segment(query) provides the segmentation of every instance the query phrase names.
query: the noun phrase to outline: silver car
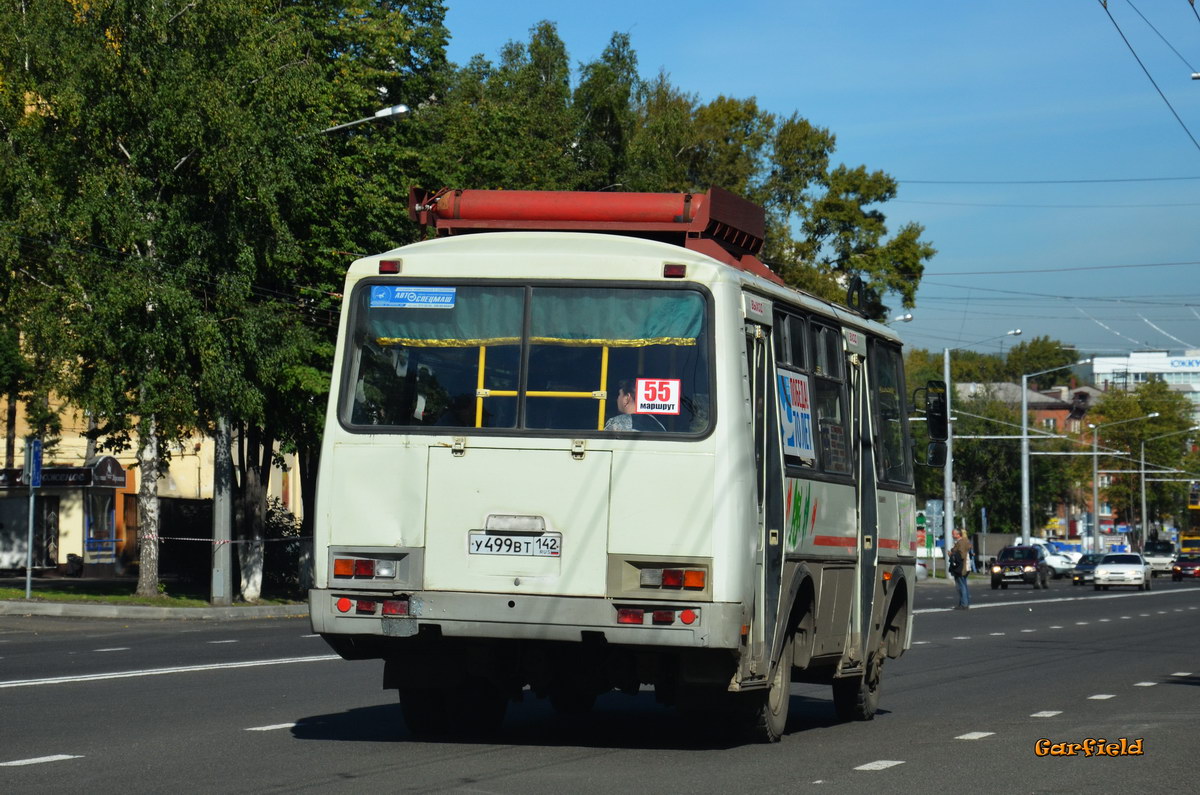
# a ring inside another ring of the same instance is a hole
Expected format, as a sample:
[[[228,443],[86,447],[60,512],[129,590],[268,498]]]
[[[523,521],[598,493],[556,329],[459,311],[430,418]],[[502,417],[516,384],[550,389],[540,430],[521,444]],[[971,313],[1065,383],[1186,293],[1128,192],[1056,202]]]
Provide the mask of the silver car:
[[[1140,590],[1151,590],[1152,577],[1150,565],[1139,553],[1110,553],[1103,556],[1094,571],[1094,588],[1107,590],[1111,586],[1133,586]]]

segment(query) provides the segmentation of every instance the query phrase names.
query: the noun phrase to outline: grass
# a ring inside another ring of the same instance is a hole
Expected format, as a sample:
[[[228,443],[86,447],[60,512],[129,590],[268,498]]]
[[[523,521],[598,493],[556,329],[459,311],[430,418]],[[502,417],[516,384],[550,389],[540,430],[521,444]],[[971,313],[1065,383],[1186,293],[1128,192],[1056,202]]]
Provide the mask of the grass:
[[[155,597],[143,597],[136,594],[137,581],[89,580],[33,580],[32,601],[51,602],[169,607],[210,607],[207,592],[190,585],[166,583],[164,593]],[[0,600],[25,600],[25,587],[0,586]],[[296,599],[278,598],[263,598],[255,605],[276,605],[297,603]]]

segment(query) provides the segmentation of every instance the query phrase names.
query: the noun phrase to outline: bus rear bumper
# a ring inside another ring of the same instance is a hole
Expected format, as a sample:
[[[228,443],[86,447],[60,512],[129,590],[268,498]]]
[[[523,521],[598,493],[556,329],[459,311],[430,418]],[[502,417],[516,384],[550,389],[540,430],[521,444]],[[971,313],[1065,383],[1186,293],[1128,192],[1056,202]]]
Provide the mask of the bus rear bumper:
[[[741,646],[741,627],[745,623],[742,605],[734,603],[646,603],[602,598],[541,596],[454,592],[417,592],[398,597],[345,589],[315,589],[310,592],[310,614],[314,632],[327,636],[370,636],[405,638],[433,632],[445,637],[566,642],[603,639],[612,644],[659,647],[737,649]],[[407,615],[381,615],[386,600],[405,600]],[[640,609],[642,623],[634,623]]]

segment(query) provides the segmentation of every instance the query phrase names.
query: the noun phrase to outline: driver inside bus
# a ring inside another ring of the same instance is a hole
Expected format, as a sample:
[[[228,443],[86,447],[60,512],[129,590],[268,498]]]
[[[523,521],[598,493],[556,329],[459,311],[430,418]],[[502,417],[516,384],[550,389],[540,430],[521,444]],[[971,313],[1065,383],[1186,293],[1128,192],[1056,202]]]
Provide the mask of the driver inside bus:
[[[618,382],[618,392],[616,400],[617,414],[606,421],[604,430],[619,431],[665,431],[665,427],[653,415],[636,413],[636,389],[632,380],[625,379]]]

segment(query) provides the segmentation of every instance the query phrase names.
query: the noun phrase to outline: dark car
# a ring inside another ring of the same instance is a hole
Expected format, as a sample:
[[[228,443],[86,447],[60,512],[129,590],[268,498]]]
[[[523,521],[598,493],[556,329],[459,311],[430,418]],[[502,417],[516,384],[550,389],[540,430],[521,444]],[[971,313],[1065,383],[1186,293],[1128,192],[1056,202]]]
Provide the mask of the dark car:
[[[1103,554],[1095,553],[1089,553],[1083,555],[1075,565],[1071,573],[1072,585],[1080,585],[1085,584],[1094,580],[1094,571],[1097,565],[1103,556]]]
[[[1184,579],[1196,579],[1200,580],[1200,554],[1180,554],[1172,565],[1171,573],[1173,581],[1180,581]]]
[[[1025,584],[1048,589],[1048,581],[1053,575],[1043,546],[1009,546],[1002,549],[991,566],[991,589],[1005,589],[1011,584]]]

